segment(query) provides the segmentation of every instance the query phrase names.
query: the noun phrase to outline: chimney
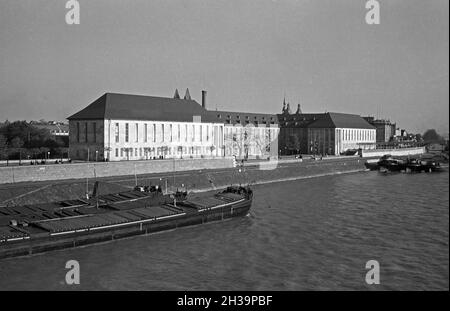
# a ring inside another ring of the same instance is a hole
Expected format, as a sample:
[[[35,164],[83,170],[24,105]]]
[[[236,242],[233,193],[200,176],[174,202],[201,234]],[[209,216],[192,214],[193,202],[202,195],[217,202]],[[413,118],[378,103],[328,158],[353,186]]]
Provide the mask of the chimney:
[[[202,91],[202,106],[205,110],[206,108],[206,99],[207,91],[203,90]]]

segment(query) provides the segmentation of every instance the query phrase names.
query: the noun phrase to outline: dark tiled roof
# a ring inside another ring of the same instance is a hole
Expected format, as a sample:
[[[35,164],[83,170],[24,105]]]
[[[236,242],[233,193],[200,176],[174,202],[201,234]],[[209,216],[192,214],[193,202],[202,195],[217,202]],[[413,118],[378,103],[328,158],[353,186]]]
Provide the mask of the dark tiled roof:
[[[244,126],[248,124],[260,125],[264,125],[268,126],[271,124],[278,124],[278,120],[277,115],[273,114],[250,113],[244,112],[217,111],[208,111],[208,121],[235,125],[236,124],[240,124]]]
[[[194,116],[204,115],[206,110],[194,100],[189,100],[159,97],[121,94],[111,93],[106,93],[91,104],[68,118],[69,120],[98,119],[133,120],[177,121],[188,121],[192,122]]]
[[[295,128],[295,127],[300,128],[304,128],[306,127],[313,122],[323,117],[325,113],[316,113],[288,114],[284,113],[282,114],[278,114],[277,116],[279,121],[280,127]]]
[[[209,111],[203,108],[199,103],[194,100],[190,100],[147,96],[106,93],[88,106],[67,119],[72,120],[101,119],[128,120],[143,120],[166,121],[193,122],[193,116],[201,116],[202,122],[212,122],[230,124],[237,124],[239,119],[242,125],[247,124],[246,120],[254,124],[256,120],[258,124],[271,124],[271,122],[278,123],[277,115],[218,111]]]
[[[313,128],[347,128],[368,129],[375,129],[375,127],[370,124],[364,119],[359,115],[340,113],[335,113],[329,112],[331,113],[325,113],[322,117],[308,125],[308,127]]]

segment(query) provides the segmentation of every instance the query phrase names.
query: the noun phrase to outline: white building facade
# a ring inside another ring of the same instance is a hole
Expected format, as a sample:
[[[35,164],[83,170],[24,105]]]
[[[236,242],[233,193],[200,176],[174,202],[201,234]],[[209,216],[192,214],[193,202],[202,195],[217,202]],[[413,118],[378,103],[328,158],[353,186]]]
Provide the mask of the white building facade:
[[[86,161],[112,161],[145,160],[168,158],[194,158],[234,156],[241,157],[264,157],[278,149],[269,147],[277,142],[278,127],[274,120],[273,116],[251,114],[254,121],[243,126],[225,117],[231,113],[224,112],[224,121],[221,113],[216,111],[207,111],[203,102],[201,106],[196,101],[176,98],[163,98],[107,93],[86,108],[68,118],[70,131],[69,140],[69,155],[71,159]],[[258,121],[267,118],[268,122],[255,125]],[[249,114],[241,114],[244,119],[250,119]]]
[[[218,157],[223,155],[223,124],[192,122],[173,122],[151,121],[121,120],[107,120],[105,123],[105,148],[109,154],[109,159],[113,161],[130,160],[146,160],[160,158]]]
[[[226,156],[234,156],[238,158],[265,158],[273,157],[278,155],[278,141],[279,129],[277,125],[256,125],[258,126],[250,125],[244,126],[237,124],[235,125],[225,125],[224,131],[225,153]]]
[[[311,124],[307,126],[308,136],[308,150],[311,154],[338,155],[351,151],[361,150],[376,149],[376,128],[359,116],[355,115],[338,113],[326,113]]]
[[[335,129],[336,145],[336,149],[339,155],[347,150],[353,150],[360,149],[365,150],[376,149],[376,129],[339,128]]]
[[[178,158],[215,157],[224,156],[224,125],[215,123],[189,122],[173,122],[130,120],[75,120],[70,122],[70,158],[79,160],[92,161],[100,161],[106,159],[110,161],[135,160],[145,160],[163,158]]]

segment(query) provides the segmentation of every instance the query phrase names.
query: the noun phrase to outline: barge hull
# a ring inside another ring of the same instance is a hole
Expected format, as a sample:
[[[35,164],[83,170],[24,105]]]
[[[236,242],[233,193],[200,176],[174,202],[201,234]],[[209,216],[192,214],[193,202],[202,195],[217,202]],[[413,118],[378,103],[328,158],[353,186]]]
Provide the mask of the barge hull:
[[[102,229],[95,231],[88,231],[72,233],[56,236],[47,236],[31,238],[24,240],[5,243],[0,243],[0,259],[22,256],[26,256],[50,251],[70,248],[111,241],[134,236],[143,235],[175,229],[177,228],[219,221],[235,217],[243,216],[247,215],[251,206],[252,200],[247,200],[222,208],[206,210],[178,215],[167,220],[157,220],[150,222],[142,222],[130,224],[126,224],[120,227],[112,229]]]

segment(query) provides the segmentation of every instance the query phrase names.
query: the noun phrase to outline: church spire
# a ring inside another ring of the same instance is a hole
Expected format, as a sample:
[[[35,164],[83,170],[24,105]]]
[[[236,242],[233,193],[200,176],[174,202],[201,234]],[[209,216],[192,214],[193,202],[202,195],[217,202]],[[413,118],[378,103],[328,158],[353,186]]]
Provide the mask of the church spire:
[[[283,104],[282,113],[284,114],[286,111],[286,103],[285,96],[283,100]]]
[[[180,96],[177,88],[175,91],[174,97],[172,98],[176,99],[180,99]]]
[[[302,114],[302,112],[300,104],[298,104],[296,114]]]
[[[190,95],[189,90],[187,87],[186,92],[184,98],[186,100],[191,100],[191,96]]]
[[[291,114],[290,104],[288,102],[287,104],[286,113]]]

